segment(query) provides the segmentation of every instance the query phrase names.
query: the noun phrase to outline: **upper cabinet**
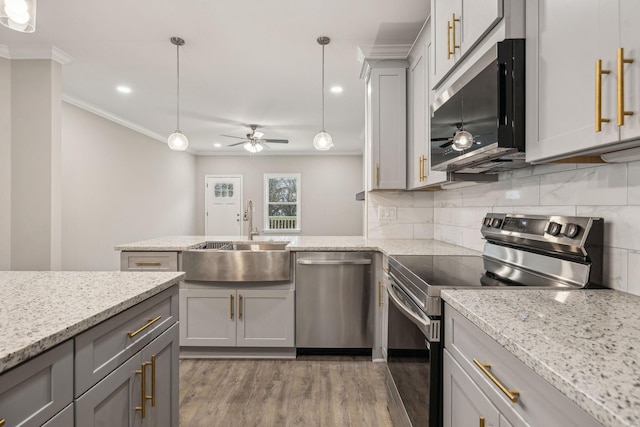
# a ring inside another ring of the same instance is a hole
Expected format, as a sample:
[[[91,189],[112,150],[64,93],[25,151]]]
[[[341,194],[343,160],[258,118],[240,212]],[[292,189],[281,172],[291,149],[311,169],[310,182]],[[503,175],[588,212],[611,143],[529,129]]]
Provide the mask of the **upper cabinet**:
[[[583,0],[578,10],[565,2],[549,0],[530,0],[526,2],[527,74],[527,147],[527,161],[536,162],[570,157],[580,154],[597,154],[614,150],[611,145],[640,137],[640,58],[638,54],[640,47],[640,27],[636,24],[640,13],[640,2],[633,0]]]
[[[430,147],[430,127],[429,106],[432,97],[429,83],[431,55],[430,56],[431,42],[430,21],[427,21],[408,56],[409,62],[407,77],[407,168],[407,189],[415,189],[440,183],[446,181],[446,172],[430,171],[431,158]]]
[[[431,11],[433,22],[432,42],[434,51],[432,88],[437,87],[440,83],[450,72],[456,63],[471,52],[474,46],[478,44],[482,39],[503,17],[503,0],[431,0]]]
[[[369,166],[367,182],[367,190],[404,190],[406,186],[406,147],[407,143],[406,132],[406,84],[407,62],[403,60],[379,60],[367,64],[370,68],[366,80],[366,126],[367,162]]]

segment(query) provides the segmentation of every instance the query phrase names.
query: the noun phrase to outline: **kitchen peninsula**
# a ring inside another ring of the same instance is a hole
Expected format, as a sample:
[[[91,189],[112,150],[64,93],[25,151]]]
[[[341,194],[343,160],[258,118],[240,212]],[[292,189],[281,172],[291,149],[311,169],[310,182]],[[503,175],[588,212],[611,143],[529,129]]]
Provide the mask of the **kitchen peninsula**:
[[[177,424],[177,381],[178,375],[177,344],[177,287],[184,274],[175,272],[144,273],[101,272],[0,271],[0,325],[0,419],[11,425],[17,425],[28,419],[39,425],[72,426],[75,412],[75,425],[125,425],[129,417],[139,417],[141,408],[145,408],[145,416],[150,419],[165,417],[165,422]],[[140,389],[151,384],[152,379],[164,388],[156,396],[162,403],[153,408],[149,402],[140,402]],[[136,369],[149,374],[141,376],[150,384],[141,385]],[[159,367],[157,379],[151,362],[147,363],[147,355]],[[125,393],[112,393],[117,387],[124,387]],[[113,408],[128,408],[132,411],[118,411]],[[126,401],[115,401],[125,395]]]

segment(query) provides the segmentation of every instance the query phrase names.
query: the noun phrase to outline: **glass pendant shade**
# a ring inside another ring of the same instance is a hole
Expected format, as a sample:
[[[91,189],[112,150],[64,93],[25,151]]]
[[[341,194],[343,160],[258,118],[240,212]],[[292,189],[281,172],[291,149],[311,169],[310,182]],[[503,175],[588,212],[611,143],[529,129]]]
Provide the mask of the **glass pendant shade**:
[[[329,150],[333,145],[332,141],[332,137],[327,133],[321,130],[314,138],[313,143],[314,149],[322,151]]]
[[[473,145],[474,139],[473,135],[466,131],[462,130],[458,130],[454,136],[452,146],[453,149],[457,151],[462,151],[469,148]]]
[[[0,0],[0,23],[13,30],[28,33],[34,32],[36,28],[36,10],[37,0]]]
[[[243,145],[243,148],[251,153],[255,153],[259,152],[263,150],[263,145],[259,143],[254,143],[248,142]]]
[[[179,131],[172,133],[168,138],[168,145],[170,149],[177,151],[185,151],[188,147],[188,140],[186,136]]]

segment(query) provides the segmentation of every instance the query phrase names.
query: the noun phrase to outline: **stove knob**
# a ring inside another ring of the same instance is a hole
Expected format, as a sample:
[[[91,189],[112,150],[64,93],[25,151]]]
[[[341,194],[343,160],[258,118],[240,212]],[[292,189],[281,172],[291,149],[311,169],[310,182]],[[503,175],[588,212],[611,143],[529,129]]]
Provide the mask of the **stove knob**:
[[[573,238],[577,236],[580,230],[580,227],[576,224],[570,223],[565,226],[565,228],[564,235],[569,238]]]
[[[498,218],[493,218],[491,222],[491,226],[495,228],[500,228],[502,224],[502,220]]]
[[[557,236],[560,232],[561,228],[561,224],[554,222],[550,222],[548,225],[547,229],[547,233],[553,236]]]
[[[483,225],[487,227],[491,227],[492,218],[488,217],[485,217],[483,223]]]

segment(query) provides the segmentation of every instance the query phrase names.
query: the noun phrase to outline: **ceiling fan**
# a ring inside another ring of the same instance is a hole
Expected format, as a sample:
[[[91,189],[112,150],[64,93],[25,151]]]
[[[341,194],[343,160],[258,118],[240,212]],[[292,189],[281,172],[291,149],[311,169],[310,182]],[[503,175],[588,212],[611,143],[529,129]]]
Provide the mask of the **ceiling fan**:
[[[242,141],[227,145],[230,147],[239,145],[243,144],[243,147],[248,151],[252,153],[256,153],[262,151],[263,147],[270,148],[266,143],[278,143],[287,144],[289,141],[285,139],[271,139],[263,138],[264,134],[263,132],[257,131],[258,125],[253,124],[249,126],[252,131],[245,136],[247,137],[240,137],[229,135],[220,135],[232,138],[241,139]]]

